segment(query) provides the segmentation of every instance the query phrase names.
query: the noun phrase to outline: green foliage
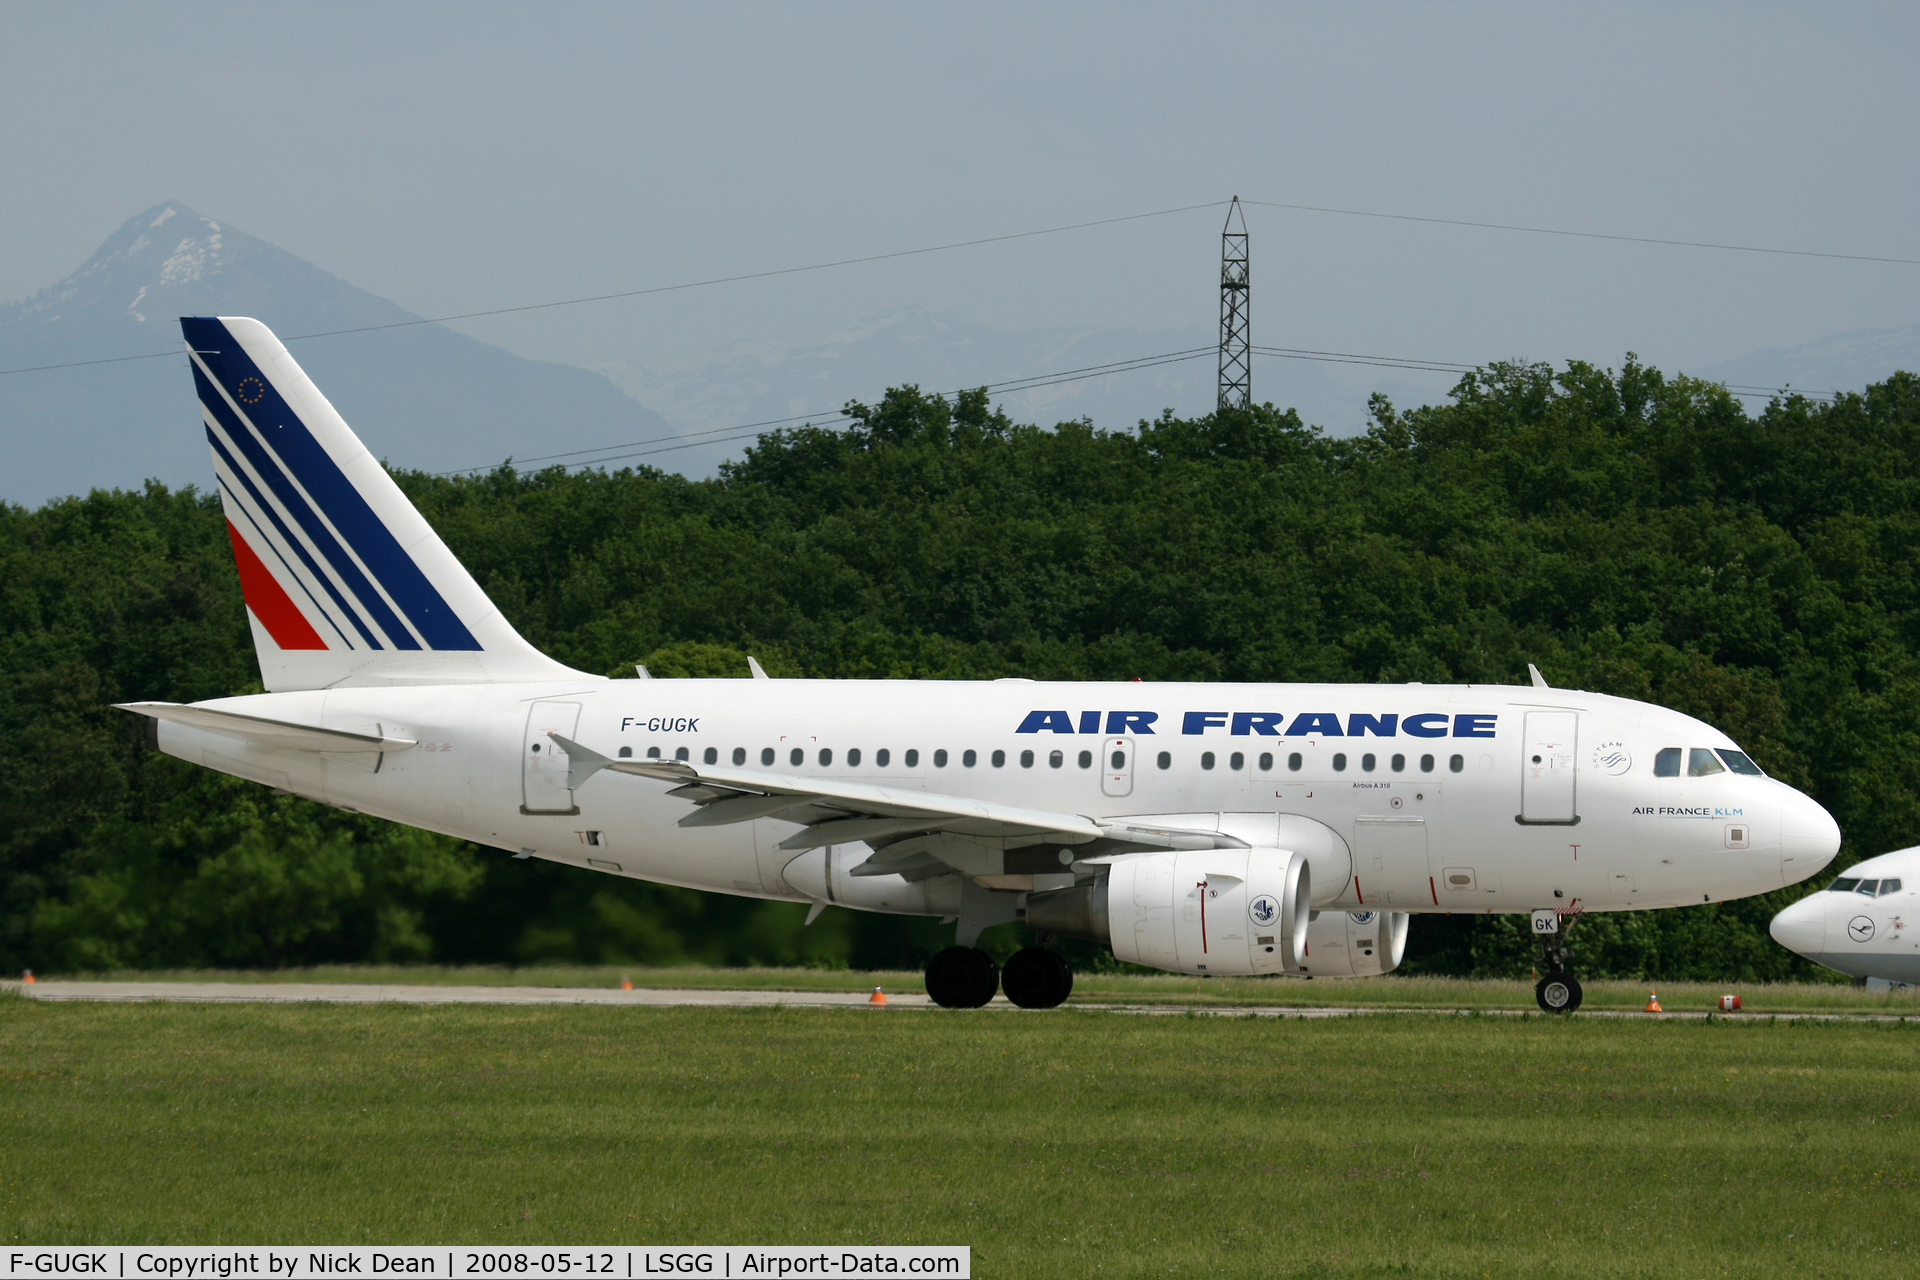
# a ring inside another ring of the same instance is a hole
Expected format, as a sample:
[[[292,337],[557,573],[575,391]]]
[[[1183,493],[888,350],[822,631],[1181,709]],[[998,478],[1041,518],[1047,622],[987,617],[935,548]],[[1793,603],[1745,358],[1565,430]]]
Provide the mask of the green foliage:
[[[1825,404],[1788,397],[1752,415],[1718,386],[1652,371],[1630,356],[1620,369],[1496,363],[1461,380],[1452,404],[1403,412],[1376,395],[1365,435],[1337,440],[1270,406],[1185,420],[1170,413],[1130,431],[1015,424],[977,392],[950,403],[907,386],[849,411],[848,429],[769,433],[712,482],[640,470],[397,477],[521,632],[571,666],[616,674],[745,679],[750,652],[775,676],[1511,683],[1534,661],[1553,683],[1661,702],[1720,725],[1776,775],[1809,791],[1841,819],[1848,860],[1920,841],[1920,384],[1910,373]],[[360,959],[908,965],[940,941],[933,925],[835,913],[803,930],[799,910],[529,865],[231,783],[139,750],[142,725],[106,704],[145,697],[186,701],[259,689],[219,505],[206,495],[151,486],[0,514],[0,965],[287,964]],[[1791,889],[1758,900],[1583,922],[1583,971],[1597,975],[1764,979],[1810,973],[1763,932]],[[1408,967],[1454,974],[1513,974],[1528,963],[1510,919],[1419,917]]]

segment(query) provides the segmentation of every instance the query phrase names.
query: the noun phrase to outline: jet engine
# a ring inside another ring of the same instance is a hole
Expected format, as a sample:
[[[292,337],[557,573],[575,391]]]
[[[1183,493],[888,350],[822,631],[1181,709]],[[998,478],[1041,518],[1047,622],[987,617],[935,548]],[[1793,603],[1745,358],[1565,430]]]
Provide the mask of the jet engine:
[[[1404,912],[1360,911],[1323,911],[1315,913],[1308,926],[1306,955],[1297,966],[1289,966],[1288,972],[1317,976],[1378,976],[1394,970],[1403,958],[1410,916]]]
[[[1312,886],[1309,859],[1299,851],[1270,848],[1234,848],[1125,854],[1094,866],[1092,880],[1067,888],[1028,896],[1025,921],[1030,929],[1108,944],[1118,959],[1167,970],[1212,976],[1296,972],[1307,951]]]

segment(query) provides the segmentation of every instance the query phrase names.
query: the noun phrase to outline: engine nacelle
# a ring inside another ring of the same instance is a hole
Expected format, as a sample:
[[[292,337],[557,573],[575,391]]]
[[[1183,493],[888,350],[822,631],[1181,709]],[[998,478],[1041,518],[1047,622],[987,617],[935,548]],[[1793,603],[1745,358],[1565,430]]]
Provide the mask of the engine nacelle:
[[[1109,944],[1118,959],[1171,971],[1215,976],[1295,972],[1307,948],[1312,882],[1309,858],[1296,850],[1246,848],[1127,854],[1099,867],[1091,883],[1028,897],[1026,922],[1031,929]]]
[[[1404,912],[1358,911],[1324,911],[1317,913],[1308,925],[1306,957],[1287,972],[1316,976],[1379,976],[1397,968],[1404,954],[1410,916]]]

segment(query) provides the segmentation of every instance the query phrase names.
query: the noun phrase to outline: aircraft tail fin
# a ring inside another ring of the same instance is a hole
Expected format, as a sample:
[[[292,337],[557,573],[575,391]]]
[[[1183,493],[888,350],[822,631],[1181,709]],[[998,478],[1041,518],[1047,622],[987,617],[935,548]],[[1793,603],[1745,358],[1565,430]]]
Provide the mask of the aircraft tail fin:
[[[269,329],[256,319],[195,317],[181,320],[265,687],[271,691],[363,686],[567,680],[582,676],[537,651],[518,634]]]

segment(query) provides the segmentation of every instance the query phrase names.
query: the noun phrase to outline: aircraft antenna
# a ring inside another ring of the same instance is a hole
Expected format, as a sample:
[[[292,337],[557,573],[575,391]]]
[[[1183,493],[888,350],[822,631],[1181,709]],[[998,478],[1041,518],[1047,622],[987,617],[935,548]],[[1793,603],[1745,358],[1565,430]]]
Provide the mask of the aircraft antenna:
[[[1230,206],[1223,231],[1218,394],[1219,410],[1244,409],[1251,407],[1249,280],[1248,236],[1239,201],[1235,194]]]

